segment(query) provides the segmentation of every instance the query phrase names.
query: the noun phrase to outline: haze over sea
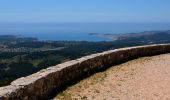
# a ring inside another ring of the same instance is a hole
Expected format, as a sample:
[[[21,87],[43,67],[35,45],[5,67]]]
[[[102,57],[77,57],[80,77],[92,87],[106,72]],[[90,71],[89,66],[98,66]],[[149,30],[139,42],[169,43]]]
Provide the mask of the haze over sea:
[[[0,23],[0,35],[18,35],[22,36],[35,37],[39,39],[40,40],[65,40],[84,41],[110,41],[106,39],[99,37],[89,35],[89,33],[98,33],[103,34],[107,33],[114,34],[118,34],[134,32],[153,31],[166,30],[170,30],[170,23]]]

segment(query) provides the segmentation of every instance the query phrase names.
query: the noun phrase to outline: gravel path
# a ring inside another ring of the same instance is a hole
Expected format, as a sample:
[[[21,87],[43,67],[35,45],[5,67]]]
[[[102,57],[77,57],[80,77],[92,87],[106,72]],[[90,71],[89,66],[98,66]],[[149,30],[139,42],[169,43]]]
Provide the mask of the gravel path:
[[[107,70],[103,72],[98,73],[88,78],[83,80],[76,84],[68,88],[64,91],[56,96],[54,100],[170,100],[170,54],[163,54],[165,55],[161,55],[150,57],[145,57],[141,58],[119,65],[112,67]]]

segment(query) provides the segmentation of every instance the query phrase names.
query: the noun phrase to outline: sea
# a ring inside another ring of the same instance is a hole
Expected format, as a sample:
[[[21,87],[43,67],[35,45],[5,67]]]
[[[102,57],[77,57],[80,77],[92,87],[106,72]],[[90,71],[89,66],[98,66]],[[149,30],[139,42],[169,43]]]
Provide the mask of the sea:
[[[91,41],[95,42],[102,41],[112,41],[110,39],[95,36],[89,35],[89,33],[93,33],[106,34],[106,33],[113,34],[133,33],[136,33],[146,31],[159,31],[170,30],[170,23],[0,23],[0,35],[15,35],[25,37],[35,37],[43,41],[49,40],[58,41]]]

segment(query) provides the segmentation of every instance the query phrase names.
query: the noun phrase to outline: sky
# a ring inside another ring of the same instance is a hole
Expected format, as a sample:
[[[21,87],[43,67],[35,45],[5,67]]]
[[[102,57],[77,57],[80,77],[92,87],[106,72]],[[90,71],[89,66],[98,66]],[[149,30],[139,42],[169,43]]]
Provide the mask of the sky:
[[[143,23],[154,22],[163,23],[170,22],[170,0],[0,0],[0,22],[54,22],[107,22],[113,23],[126,22],[139,22]]]

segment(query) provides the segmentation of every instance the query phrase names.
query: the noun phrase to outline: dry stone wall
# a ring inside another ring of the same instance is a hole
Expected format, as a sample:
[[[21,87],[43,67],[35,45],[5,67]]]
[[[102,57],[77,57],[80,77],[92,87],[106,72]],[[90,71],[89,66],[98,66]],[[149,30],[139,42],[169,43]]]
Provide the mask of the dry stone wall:
[[[122,63],[126,61],[145,56],[151,56],[166,53],[170,53],[170,44],[157,44],[155,45],[150,45],[133,47],[123,48],[107,51],[100,53],[94,54],[70,61],[47,68],[29,76],[20,78],[12,82],[9,86],[1,87],[0,88],[0,100],[33,100],[46,99],[57,90],[73,82],[91,74],[92,73],[98,71],[102,69],[105,69],[116,64]]]

